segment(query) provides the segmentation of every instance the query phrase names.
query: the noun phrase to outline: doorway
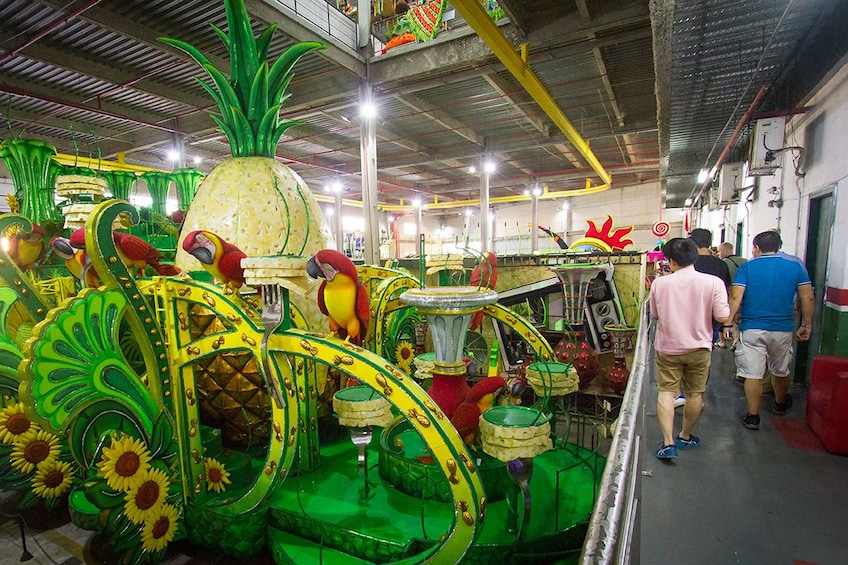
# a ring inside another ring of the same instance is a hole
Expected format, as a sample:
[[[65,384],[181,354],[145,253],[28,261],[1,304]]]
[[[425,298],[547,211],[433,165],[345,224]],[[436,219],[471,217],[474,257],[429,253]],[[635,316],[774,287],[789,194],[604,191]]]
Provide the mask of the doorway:
[[[815,306],[811,337],[808,342],[797,342],[793,383],[806,385],[808,381],[808,370],[813,356],[818,355],[821,347],[822,329],[821,322],[827,285],[827,272],[832,228],[835,218],[834,187],[831,187],[810,199],[809,216],[805,253],[805,263],[814,289]]]

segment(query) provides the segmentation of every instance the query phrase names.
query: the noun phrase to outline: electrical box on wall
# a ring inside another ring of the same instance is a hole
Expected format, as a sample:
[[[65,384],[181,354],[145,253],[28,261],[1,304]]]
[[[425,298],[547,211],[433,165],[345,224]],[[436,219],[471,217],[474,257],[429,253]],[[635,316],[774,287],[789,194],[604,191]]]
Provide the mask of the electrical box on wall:
[[[715,192],[714,196],[715,202],[719,205],[726,205],[738,203],[740,200],[740,192],[742,189],[746,171],[742,163],[727,163],[722,165],[719,175],[718,186],[713,188]]]
[[[785,116],[758,120],[754,126],[751,139],[751,147],[749,165],[749,174],[753,176],[771,175],[782,166],[782,152],[776,152],[784,147]]]

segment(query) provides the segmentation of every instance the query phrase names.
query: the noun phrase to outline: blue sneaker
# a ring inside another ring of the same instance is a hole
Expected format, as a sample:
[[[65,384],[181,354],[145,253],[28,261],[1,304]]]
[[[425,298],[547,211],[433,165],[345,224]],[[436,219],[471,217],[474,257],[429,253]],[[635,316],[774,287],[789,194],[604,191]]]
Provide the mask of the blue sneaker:
[[[660,444],[660,446],[656,453],[656,457],[662,460],[673,459],[678,457],[677,449],[675,445],[664,445]]]
[[[696,436],[691,433],[689,439],[683,439],[678,435],[675,440],[675,444],[677,448],[686,449],[698,447],[700,443],[700,439]]]
[[[675,408],[679,407],[684,405],[686,401],[685,396],[684,394],[680,394],[674,399],[673,403]]]

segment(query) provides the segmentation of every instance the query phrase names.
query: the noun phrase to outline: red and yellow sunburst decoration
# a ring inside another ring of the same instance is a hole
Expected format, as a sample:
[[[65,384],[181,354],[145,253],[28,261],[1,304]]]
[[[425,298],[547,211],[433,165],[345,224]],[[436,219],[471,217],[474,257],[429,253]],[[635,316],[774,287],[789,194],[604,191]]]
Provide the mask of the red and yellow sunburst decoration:
[[[599,230],[596,224],[591,220],[586,220],[589,227],[585,233],[584,237],[579,239],[571,244],[568,249],[572,251],[586,251],[599,250],[604,252],[623,251],[626,246],[635,244],[632,240],[624,237],[633,232],[634,226],[630,226],[613,230],[614,221],[611,215],[607,215],[607,219]]]

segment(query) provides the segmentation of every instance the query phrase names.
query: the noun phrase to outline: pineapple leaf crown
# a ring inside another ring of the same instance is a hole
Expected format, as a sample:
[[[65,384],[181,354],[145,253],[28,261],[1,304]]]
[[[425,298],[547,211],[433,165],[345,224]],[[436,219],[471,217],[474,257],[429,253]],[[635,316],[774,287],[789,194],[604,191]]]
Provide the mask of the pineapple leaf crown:
[[[231,66],[229,79],[199,50],[190,44],[173,38],[159,38],[164,42],[185,52],[207,73],[213,84],[196,78],[211,96],[221,111],[221,116],[211,116],[227,137],[234,157],[260,156],[274,157],[280,137],[288,128],[297,125],[297,121],[284,121],[280,119],[280,109],[289,95],[286,91],[293,76],[293,67],[301,57],[313,51],[328,48],[323,43],[311,41],[295,43],[286,50],[269,66],[267,59],[270,42],[277,25],[273,24],[264,30],[258,38],[254,36],[249,17],[243,0],[224,0],[229,35],[215,25],[210,24],[224,44],[230,56]]]

